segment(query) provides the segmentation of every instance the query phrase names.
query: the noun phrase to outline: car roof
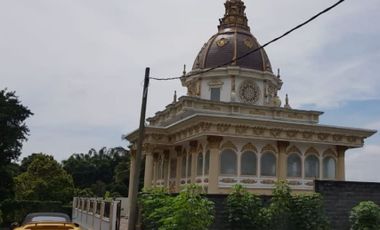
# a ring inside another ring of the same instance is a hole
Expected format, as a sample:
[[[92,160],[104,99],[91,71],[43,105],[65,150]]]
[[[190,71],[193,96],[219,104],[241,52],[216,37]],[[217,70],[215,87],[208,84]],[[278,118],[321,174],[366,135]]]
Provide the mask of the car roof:
[[[26,216],[23,222],[23,224],[26,224],[32,222],[32,219],[39,216],[50,217],[58,217],[63,218],[67,221],[65,222],[69,222],[71,221],[69,216],[68,215],[64,213],[54,212],[37,212],[35,213],[31,213]]]

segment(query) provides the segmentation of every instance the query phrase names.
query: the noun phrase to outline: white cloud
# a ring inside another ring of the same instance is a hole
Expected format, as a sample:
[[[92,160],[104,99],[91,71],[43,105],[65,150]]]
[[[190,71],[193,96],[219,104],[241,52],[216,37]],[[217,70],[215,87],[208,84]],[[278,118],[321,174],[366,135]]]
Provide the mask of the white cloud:
[[[41,151],[53,152],[57,156],[64,156],[75,151],[85,151],[94,146],[107,146],[123,144],[119,137],[137,127],[140,107],[142,82],[145,67],[150,66],[154,77],[168,77],[181,75],[183,63],[190,68],[198,51],[211,35],[217,32],[218,19],[224,14],[223,0],[161,1],[133,0],[70,0],[62,1],[40,0],[29,1],[15,0],[0,1],[0,25],[2,35],[0,39],[0,88],[6,87],[17,92],[24,104],[28,105],[35,115],[27,122],[31,129],[31,138],[24,148],[24,155]],[[331,107],[352,99],[379,98],[377,75],[378,70],[380,29],[376,26],[366,27],[370,23],[380,21],[380,4],[375,1],[346,1],[342,5],[298,31],[267,48],[268,53],[274,67],[282,67],[284,86],[282,95],[289,92],[293,108],[312,103],[321,108]],[[252,31],[261,43],[266,42],[331,4],[331,0],[308,1],[296,0],[283,1],[271,0],[246,0],[247,14]],[[179,95],[186,94],[179,81],[165,82],[152,82],[149,93],[148,116],[163,108],[171,101],[174,89],[179,91]],[[366,50],[367,45],[372,49]]]
[[[366,145],[364,148],[355,150],[349,150],[346,154],[346,180],[353,181],[365,181],[380,182],[380,175],[376,170],[380,164],[380,144],[376,145]]]

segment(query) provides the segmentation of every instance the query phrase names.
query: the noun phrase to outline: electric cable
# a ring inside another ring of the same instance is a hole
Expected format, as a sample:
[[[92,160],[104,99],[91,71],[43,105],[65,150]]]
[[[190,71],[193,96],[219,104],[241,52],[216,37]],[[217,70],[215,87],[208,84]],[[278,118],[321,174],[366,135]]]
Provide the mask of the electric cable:
[[[336,7],[345,1],[346,0],[341,0],[336,3],[320,12],[302,23],[294,27],[286,32],[280,36],[273,39],[263,45],[248,52],[238,57],[234,58],[230,61],[202,71],[196,72],[186,75],[178,77],[160,78],[150,77],[150,79],[155,80],[161,81],[168,80],[173,80],[180,79],[185,76],[186,77],[190,77],[206,73],[221,67],[226,66],[237,61],[246,57],[253,53],[258,51],[275,42],[285,37],[291,33],[299,29],[324,14]]]

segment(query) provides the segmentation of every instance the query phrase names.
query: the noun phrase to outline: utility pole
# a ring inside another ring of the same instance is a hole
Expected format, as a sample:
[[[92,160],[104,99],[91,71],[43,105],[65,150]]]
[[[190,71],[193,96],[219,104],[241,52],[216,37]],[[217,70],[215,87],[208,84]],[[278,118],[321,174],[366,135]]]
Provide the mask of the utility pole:
[[[137,219],[136,213],[137,207],[137,202],[139,183],[140,172],[142,156],[142,148],[144,136],[145,126],[146,107],[149,83],[150,68],[148,66],[145,71],[145,75],[143,92],[140,119],[139,132],[139,136],[137,146],[136,158],[134,172],[132,173],[133,179],[132,189],[131,193],[131,197],[129,198],[130,206],[128,222],[128,230],[135,230]]]

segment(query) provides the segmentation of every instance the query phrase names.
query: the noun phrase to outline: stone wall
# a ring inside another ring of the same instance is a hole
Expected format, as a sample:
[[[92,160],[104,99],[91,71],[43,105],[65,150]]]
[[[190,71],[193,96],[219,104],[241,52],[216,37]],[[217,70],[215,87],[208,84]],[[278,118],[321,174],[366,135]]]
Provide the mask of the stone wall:
[[[349,218],[350,212],[352,208],[362,201],[373,201],[380,205],[380,183],[358,182],[329,181],[328,181],[315,181],[315,191],[322,194],[324,201],[326,213],[334,230],[350,230]]]

